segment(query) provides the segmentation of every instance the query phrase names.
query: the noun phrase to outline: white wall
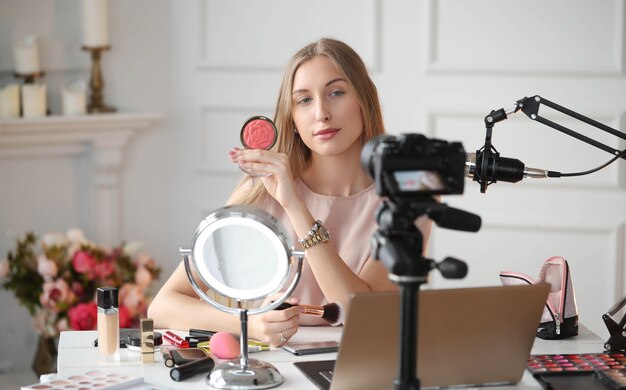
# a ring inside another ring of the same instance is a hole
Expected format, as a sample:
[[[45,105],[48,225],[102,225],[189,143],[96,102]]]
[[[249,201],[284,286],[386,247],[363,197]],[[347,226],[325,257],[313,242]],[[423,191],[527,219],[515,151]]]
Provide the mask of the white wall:
[[[315,1],[275,0],[260,2],[242,0],[222,1],[112,0],[109,7],[112,50],[104,55],[105,99],[122,111],[161,111],[166,120],[132,139],[122,172],[123,237],[142,240],[164,268],[164,278],[178,264],[177,247],[188,244],[199,221],[208,211],[222,205],[240,174],[227,161],[226,152],[237,143],[237,132],[244,119],[253,114],[272,114],[282,67],[290,55],[302,45],[321,36],[339,37],[353,46],[365,59],[379,88],[389,132],[421,132],[434,137],[462,141],[468,151],[478,149],[484,139],[483,117],[493,109],[511,106],[514,100],[535,93],[624,131],[624,111],[626,107],[624,1],[562,0],[545,1],[481,0],[375,0]],[[435,260],[450,255],[468,260],[471,274],[463,282],[445,282],[433,274],[433,287],[496,284],[499,269],[517,270],[536,276],[542,261],[553,254],[565,255],[570,261],[583,322],[606,338],[599,316],[624,292],[626,242],[626,164],[622,161],[595,175],[583,178],[515,184],[496,184],[483,196],[475,183],[466,181],[466,195],[445,198],[446,202],[483,216],[483,230],[474,235],[435,228],[430,251]],[[44,161],[0,160],[0,232],[63,230],[78,224],[90,234],[94,221],[87,219],[89,189],[82,185],[89,175],[76,160],[50,159]],[[88,72],[85,54],[79,51],[82,28],[77,0],[36,1],[6,0],[0,3],[0,83],[9,79],[12,65],[11,40],[27,33],[43,35],[42,54],[46,80],[55,85]],[[591,168],[608,159],[608,155],[574,141],[520,115],[495,126],[493,142],[504,156],[520,158],[529,165],[566,172]],[[0,366],[12,363],[18,369],[30,365],[34,343],[27,314],[8,293],[0,290],[0,344],[15,355],[0,354]],[[0,253],[6,253],[13,241],[0,234]],[[600,135],[605,142],[623,149],[626,144]],[[58,97],[50,94],[52,108],[58,110]],[[568,127],[577,123],[557,115]]]

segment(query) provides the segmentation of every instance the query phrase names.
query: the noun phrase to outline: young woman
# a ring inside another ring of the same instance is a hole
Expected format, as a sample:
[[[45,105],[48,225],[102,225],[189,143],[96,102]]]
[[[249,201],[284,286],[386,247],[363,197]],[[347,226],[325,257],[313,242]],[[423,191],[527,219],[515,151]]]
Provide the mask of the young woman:
[[[235,147],[229,154],[231,161],[248,171],[265,175],[259,177],[245,176],[229,199],[228,204],[251,204],[270,212],[307,250],[301,279],[289,302],[318,305],[334,302],[347,309],[349,298],[354,292],[389,290],[395,289],[383,264],[370,258],[370,240],[376,229],[375,213],[381,201],[375,191],[373,182],[361,167],[360,154],[365,142],[385,132],[377,91],[362,60],[354,50],[341,41],[325,38],[306,46],[294,55],[285,71],[277,103],[274,121],[279,131],[278,141],[272,150],[243,150]],[[157,326],[178,329],[199,328],[239,333],[239,317],[220,312],[198,299],[191,286],[182,262],[154,299],[148,313],[156,322]],[[249,317],[249,336],[279,346],[296,333],[299,325],[324,325],[324,320],[301,314],[302,308],[294,306],[285,310],[268,312]],[[417,221],[427,243],[430,223],[426,219]],[[313,226],[319,229],[317,240],[308,240]]]

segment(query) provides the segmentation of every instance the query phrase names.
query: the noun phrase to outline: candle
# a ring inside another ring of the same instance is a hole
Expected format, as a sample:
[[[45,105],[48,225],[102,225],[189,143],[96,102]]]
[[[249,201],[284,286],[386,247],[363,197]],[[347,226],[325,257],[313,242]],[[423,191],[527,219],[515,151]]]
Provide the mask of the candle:
[[[0,118],[14,118],[20,116],[19,85],[17,84],[10,84],[0,90]]]
[[[15,63],[15,69],[16,73],[25,75],[39,73],[41,69],[39,57],[38,45],[36,36],[28,36],[15,43],[14,49]]]
[[[41,117],[46,115],[46,84],[24,84],[22,87],[22,97],[23,117]]]
[[[62,87],[62,109],[63,115],[81,115],[86,113],[86,98],[87,92],[86,83],[83,79]]]
[[[83,0],[84,21],[84,46],[89,47],[101,47],[109,45],[107,18],[107,4],[106,0]]]

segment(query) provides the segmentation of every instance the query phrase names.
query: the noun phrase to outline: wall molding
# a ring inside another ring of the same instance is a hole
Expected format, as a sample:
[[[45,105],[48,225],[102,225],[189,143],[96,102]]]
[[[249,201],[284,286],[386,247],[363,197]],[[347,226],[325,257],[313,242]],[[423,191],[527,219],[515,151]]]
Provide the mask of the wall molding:
[[[105,244],[113,244],[122,240],[122,217],[120,181],[120,174],[126,146],[137,131],[146,129],[164,117],[161,113],[115,113],[81,116],[54,116],[39,118],[24,118],[0,120],[0,159],[33,159],[45,157],[70,157],[80,154],[89,154],[92,160],[93,182],[95,190],[96,240]]]
[[[211,52],[209,43],[206,38],[209,34],[209,22],[205,19],[212,0],[197,0],[197,21],[198,25],[195,30],[198,42],[196,60],[196,68],[201,71],[212,71],[245,72],[255,71],[260,72],[277,72],[282,73],[285,64],[275,65],[259,65],[254,63],[254,61],[240,61],[232,63],[219,62]],[[357,2],[361,7],[369,6],[372,12],[371,24],[371,28],[365,29],[371,41],[372,49],[371,64],[364,58],[371,72],[375,73],[380,72],[382,52],[382,4],[381,0],[369,0],[367,3]],[[316,39],[317,35],[310,37],[311,41]],[[307,39],[305,43],[310,42]]]
[[[582,76],[605,77],[622,77],[626,72],[626,7],[624,2],[619,0],[614,1],[614,25],[613,36],[614,43],[611,49],[613,56],[610,60],[610,69],[599,71],[595,71],[591,69],[570,69],[560,66],[550,65],[545,70],[527,69],[516,67],[505,67],[500,64],[480,65],[470,66],[466,63],[446,63],[441,61],[437,44],[438,38],[438,23],[442,16],[440,12],[440,4],[435,0],[427,0],[424,22],[425,26],[424,32],[426,36],[426,45],[424,53],[425,63],[424,67],[427,73],[440,74],[452,74],[507,75],[536,75],[554,77],[573,77]],[[534,36],[532,31],[516,31],[516,26],[511,26],[511,34],[510,38],[512,42],[516,39],[527,41],[531,40],[540,41],[542,36]]]

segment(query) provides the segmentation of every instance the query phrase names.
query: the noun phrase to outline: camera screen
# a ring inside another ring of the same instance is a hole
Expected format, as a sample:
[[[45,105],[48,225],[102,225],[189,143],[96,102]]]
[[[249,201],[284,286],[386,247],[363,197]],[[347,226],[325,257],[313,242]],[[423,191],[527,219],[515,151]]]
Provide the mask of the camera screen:
[[[400,191],[403,192],[428,191],[440,191],[446,189],[444,183],[440,174],[434,171],[418,170],[413,171],[394,171],[393,176]]]

